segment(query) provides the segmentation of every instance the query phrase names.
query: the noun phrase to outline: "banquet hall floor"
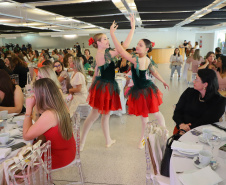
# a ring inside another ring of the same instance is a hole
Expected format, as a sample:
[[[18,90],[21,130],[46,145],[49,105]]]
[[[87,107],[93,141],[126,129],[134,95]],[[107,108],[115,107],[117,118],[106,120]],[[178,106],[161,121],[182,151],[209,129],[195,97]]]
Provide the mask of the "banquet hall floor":
[[[145,185],[146,172],[145,151],[137,148],[138,142],[141,132],[141,118],[132,115],[124,114],[121,119],[126,123],[122,124],[120,117],[113,115],[110,118],[110,131],[112,139],[116,139],[116,143],[109,148],[105,148],[105,141],[100,122],[100,118],[96,121],[89,132],[83,152],[81,152],[81,159],[85,183],[85,184],[90,185],[94,184],[97,185]],[[163,104],[159,107],[166,121],[166,126],[169,131],[169,135],[171,135],[175,124],[172,119],[173,111],[173,105],[176,104],[181,94],[187,87],[187,83],[182,79],[178,81],[176,72],[171,82],[170,79],[170,73],[169,64],[158,64],[158,71],[170,87],[169,91],[165,89],[161,82],[156,79],[156,84],[163,94]],[[71,184],[79,179],[77,167],[64,169],[54,173],[54,183],[57,185]],[[149,120],[155,119],[153,115],[149,115]],[[83,125],[84,119],[81,122],[81,130]]]

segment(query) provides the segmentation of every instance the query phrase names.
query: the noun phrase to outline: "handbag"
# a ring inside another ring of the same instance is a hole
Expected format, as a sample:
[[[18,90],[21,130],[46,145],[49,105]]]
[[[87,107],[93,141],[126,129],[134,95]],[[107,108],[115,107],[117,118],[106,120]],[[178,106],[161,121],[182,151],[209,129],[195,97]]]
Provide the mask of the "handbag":
[[[177,133],[173,135],[169,138],[168,139],[167,141],[165,150],[161,164],[161,169],[160,171],[161,175],[168,177],[169,177],[170,173],[169,174],[170,170],[170,160],[172,153],[172,151],[171,146],[174,140],[178,140],[181,136],[179,133],[181,132],[179,130]]]

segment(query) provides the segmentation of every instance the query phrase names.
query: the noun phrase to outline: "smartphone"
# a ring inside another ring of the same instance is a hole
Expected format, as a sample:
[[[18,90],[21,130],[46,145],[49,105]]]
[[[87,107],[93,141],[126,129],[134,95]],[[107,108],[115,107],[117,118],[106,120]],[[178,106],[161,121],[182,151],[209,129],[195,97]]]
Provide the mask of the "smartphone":
[[[20,148],[21,148],[27,144],[23,142],[21,142],[16,144],[15,144],[9,147],[13,150],[12,151],[19,149]]]

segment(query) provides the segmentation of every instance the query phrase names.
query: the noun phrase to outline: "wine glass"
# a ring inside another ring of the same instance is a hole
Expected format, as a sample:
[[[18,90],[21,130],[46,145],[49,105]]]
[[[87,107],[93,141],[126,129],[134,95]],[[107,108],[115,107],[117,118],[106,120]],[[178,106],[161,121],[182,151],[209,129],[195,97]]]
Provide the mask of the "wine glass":
[[[221,133],[216,131],[211,131],[211,132],[207,134],[207,141],[208,143],[211,147],[212,157],[214,160],[214,155],[213,150],[214,152],[214,147],[220,145],[221,141]]]

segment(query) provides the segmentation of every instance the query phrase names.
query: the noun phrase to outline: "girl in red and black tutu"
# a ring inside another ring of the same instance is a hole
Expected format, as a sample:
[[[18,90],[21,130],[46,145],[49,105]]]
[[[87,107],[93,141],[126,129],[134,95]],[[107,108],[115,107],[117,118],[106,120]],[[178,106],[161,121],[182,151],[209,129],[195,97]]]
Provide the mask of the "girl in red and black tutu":
[[[132,63],[131,72],[132,70],[132,77],[134,85],[131,88],[128,93],[128,110],[129,114],[132,114],[137,116],[141,116],[142,124],[142,131],[140,140],[138,146],[140,149],[144,148],[144,134],[147,122],[148,122],[148,114],[153,113],[156,118],[161,126],[165,126],[165,121],[163,115],[159,111],[159,107],[162,103],[162,94],[159,90],[154,84],[151,80],[146,79],[146,72],[148,68],[151,72],[153,76],[163,83],[164,87],[169,87],[156,70],[147,56],[147,52],[151,52],[152,48],[151,42],[147,39],[143,39],[139,41],[136,47],[136,52],[138,55],[132,55],[122,48],[116,37],[114,33],[118,26],[114,21],[110,29],[110,33],[116,49],[124,58]]]
[[[117,83],[115,80],[115,70],[114,57],[119,54],[117,51],[109,49],[109,40],[105,34],[100,33],[95,35],[89,40],[89,44],[94,46],[97,50],[96,59],[96,64],[95,71],[92,84],[90,90],[88,98],[89,104],[93,108],[91,112],[85,121],[84,124],[81,140],[81,145],[80,150],[82,151],[85,143],[86,137],[92,125],[98,118],[100,114],[102,114],[101,123],[105,138],[106,142],[106,147],[109,147],[117,141],[111,139],[109,129],[109,125],[110,111],[114,111],[122,109],[119,94],[119,88]],[[131,30],[123,45],[124,49],[128,47],[131,41],[135,28],[135,22],[133,14],[130,19],[131,23]],[[100,70],[100,77],[98,75]]]

